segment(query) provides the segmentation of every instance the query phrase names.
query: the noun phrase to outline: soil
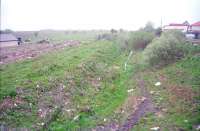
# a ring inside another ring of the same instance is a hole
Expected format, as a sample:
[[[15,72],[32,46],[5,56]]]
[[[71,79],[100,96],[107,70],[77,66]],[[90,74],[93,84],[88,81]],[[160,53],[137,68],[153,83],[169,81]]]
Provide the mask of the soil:
[[[155,113],[156,111],[155,107],[154,106],[149,93],[145,87],[144,81],[142,80],[138,80],[138,86],[140,89],[140,91],[144,99],[141,103],[142,104],[139,104],[137,108],[134,113],[130,115],[126,121],[122,126],[120,126],[118,130],[121,131],[127,131],[131,130],[134,126],[135,125],[139,122],[139,120],[143,117],[148,113],[151,112]]]
[[[57,50],[62,49],[64,49],[64,47],[75,46],[80,44],[80,42],[79,41],[69,40],[62,43],[57,44],[45,43],[39,43],[27,44],[23,44],[18,46],[12,47],[1,47],[0,50],[0,65],[3,64],[11,63],[22,60],[27,59],[31,59],[40,56],[40,55],[48,52]]]
[[[0,113],[5,110],[14,108],[19,105],[21,105],[27,102],[24,101],[26,100],[24,100],[20,97],[17,96],[16,98],[7,97],[0,102]]]
[[[94,129],[91,131],[130,131],[140,120],[143,117],[148,113],[156,113],[158,112],[156,108],[154,107],[150,94],[145,87],[145,83],[144,80],[139,79],[138,81],[138,85],[141,95],[142,93],[140,100],[136,102],[133,102],[136,104],[132,111],[132,114],[129,115],[127,120],[122,124],[121,125],[117,123],[111,122],[113,123],[109,123],[106,125],[102,126],[98,126]]]

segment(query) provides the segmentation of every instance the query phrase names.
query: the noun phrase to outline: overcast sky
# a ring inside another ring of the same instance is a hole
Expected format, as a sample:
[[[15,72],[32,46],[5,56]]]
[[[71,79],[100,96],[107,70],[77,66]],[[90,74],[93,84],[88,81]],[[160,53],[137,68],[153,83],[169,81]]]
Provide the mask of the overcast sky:
[[[181,23],[187,20],[191,23],[198,21],[200,21],[200,0],[1,0],[1,29],[24,30],[30,30],[53,29],[64,29],[62,30],[71,29],[109,29],[113,28],[117,29],[124,28],[122,29],[134,30],[144,26],[147,21],[151,21],[157,26],[161,25],[161,17],[162,19],[163,25],[170,23]]]

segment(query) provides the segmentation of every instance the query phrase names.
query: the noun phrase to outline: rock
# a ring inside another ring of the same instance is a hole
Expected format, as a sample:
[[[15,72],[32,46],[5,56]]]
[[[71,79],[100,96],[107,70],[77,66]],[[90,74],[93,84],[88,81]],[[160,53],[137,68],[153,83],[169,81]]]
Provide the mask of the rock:
[[[161,82],[157,82],[156,81],[155,86],[160,86],[161,84]]]
[[[153,127],[149,129],[153,131],[157,131],[161,128],[159,127]]]

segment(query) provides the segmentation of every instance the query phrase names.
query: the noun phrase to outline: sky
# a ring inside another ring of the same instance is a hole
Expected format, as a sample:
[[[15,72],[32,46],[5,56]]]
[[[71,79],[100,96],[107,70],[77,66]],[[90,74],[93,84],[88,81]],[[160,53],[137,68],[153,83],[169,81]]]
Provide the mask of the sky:
[[[192,23],[200,20],[200,0],[1,0],[1,29],[9,29],[17,31],[22,30],[26,31],[33,30],[51,29],[64,30],[80,30],[103,29],[112,29],[110,28],[118,29],[135,30],[145,25],[149,21],[153,22],[156,27],[161,26],[161,20],[163,25],[171,23],[181,23],[186,20]]]

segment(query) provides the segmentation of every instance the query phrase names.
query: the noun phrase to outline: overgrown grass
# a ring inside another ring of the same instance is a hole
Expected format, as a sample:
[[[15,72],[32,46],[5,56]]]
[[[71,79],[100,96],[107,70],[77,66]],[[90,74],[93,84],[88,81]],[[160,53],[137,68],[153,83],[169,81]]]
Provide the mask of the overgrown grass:
[[[151,113],[140,120],[139,124],[134,127],[133,131],[141,130],[142,131],[148,130],[153,127],[158,127],[162,130],[195,130],[194,126],[200,123],[199,99],[200,93],[199,86],[200,88],[199,78],[200,68],[199,70],[200,62],[200,56],[196,55],[193,55],[168,66],[158,70],[148,70],[139,73],[145,81],[146,88],[151,92],[152,97],[154,104],[158,110],[160,114],[153,114]],[[161,82],[161,86],[155,86],[154,84],[159,81]]]
[[[21,89],[25,92],[20,96],[30,103],[34,103],[32,109],[28,116],[19,110],[13,109],[5,111],[3,116],[1,116],[1,121],[13,126],[28,127],[32,127],[32,123],[40,122],[37,117],[38,104],[38,97],[42,97],[45,92],[57,87],[61,83],[66,85],[67,87],[65,91],[71,94],[69,99],[71,103],[68,108],[73,108],[75,111],[73,115],[69,116],[65,113],[61,112],[56,119],[52,121],[50,129],[57,129],[61,128],[64,130],[82,129],[90,127],[91,128],[98,124],[102,123],[105,117],[109,118],[117,107],[122,104],[126,96],[126,82],[132,71],[132,67],[127,68],[128,71],[124,72],[124,65],[123,65],[127,58],[126,54],[122,53],[118,46],[112,42],[104,41],[99,41],[99,42],[81,45],[80,47],[68,48],[62,51],[50,53],[32,60],[27,60],[13,64],[6,65],[1,67],[1,92],[0,96],[1,100],[7,96],[13,97],[18,96],[17,89]],[[73,118],[78,114],[78,118],[75,122]],[[70,82],[75,83],[70,86]],[[20,116],[15,114],[22,114]],[[9,116],[12,114],[13,117]],[[13,114],[12,112],[17,112]]]

